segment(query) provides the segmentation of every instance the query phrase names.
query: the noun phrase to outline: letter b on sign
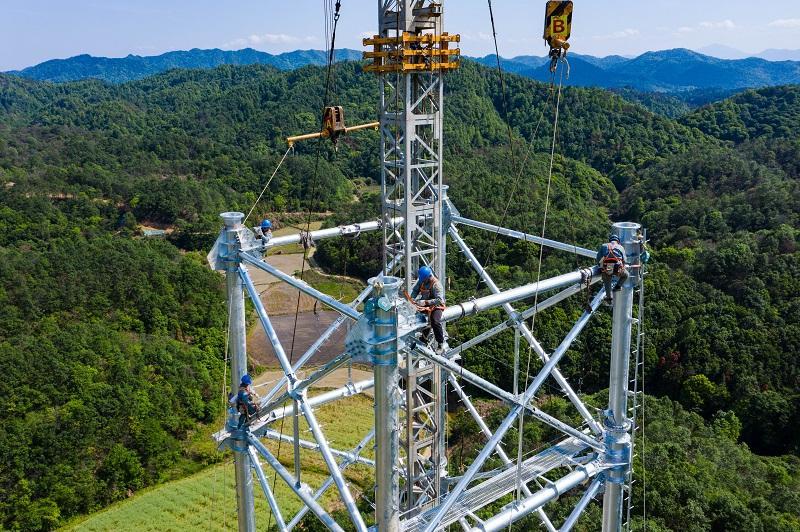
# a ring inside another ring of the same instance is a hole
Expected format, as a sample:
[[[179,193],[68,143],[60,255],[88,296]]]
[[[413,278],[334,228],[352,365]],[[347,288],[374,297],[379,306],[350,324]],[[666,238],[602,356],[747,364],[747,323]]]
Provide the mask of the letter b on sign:
[[[563,37],[567,30],[567,16],[555,16],[551,18],[551,35],[554,37]]]

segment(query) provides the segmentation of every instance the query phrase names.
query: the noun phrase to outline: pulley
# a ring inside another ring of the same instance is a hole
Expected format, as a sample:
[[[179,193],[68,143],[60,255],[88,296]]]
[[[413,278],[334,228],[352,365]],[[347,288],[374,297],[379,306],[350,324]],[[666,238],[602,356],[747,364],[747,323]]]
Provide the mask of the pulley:
[[[543,37],[550,49],[548,54],[551,59],[550,66],[550,71],[555,72],[559,59],[566,56],[569,45],[568,40],[570,36],[573,5],[572,0],[549,0],[546,4],[546,8]]]

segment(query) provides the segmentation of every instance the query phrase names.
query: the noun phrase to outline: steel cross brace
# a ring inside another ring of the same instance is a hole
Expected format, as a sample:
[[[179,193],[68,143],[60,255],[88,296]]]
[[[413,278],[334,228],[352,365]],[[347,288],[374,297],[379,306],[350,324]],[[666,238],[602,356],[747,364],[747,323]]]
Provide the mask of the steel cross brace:
[[[245,267],[240,267],[239,272],[244,284],[278,360],[288,380],[289,392],[297,407],[301,409],[316,441],[323,458],[340,493],[341,498],[358,532],[366,532],[366,526],[332,453],[305,395],[304,390],[294,390],[297,379],[282,345]],[[294,445],[295,457],[299,456],[300,442],[295,438]],[[343,306],[354,314],[356,319],[360,314],[350,307]],[[251,260],[250,263],[257,262],[256,266],[262,267],[267,265],[260,261]],[[271,274],[273,269],[270,265],[269,269],[263,268]],[[248,254],[242,253],[243,258]],[[309,290],[315,291],[306,285]]]
[[[594,418],[560,371],[556,367],[553,372],[553,377],[595,434],[602,434],[602,428]],[[455,226],[451,225],[448,232],[467,258],[477,273],[493,293],[498,294],[500,290],[461,237]],[[549,357],[527,326],[522,321],[518,321],[518,314],[509,302],[502,306],[512,320],[516,321],[515,326],[544,363],[548,363]]]
[[[438,508],[437,512],[425,528],[423,532],[434,532],[438,524],[455,502],[458,496],[464,491],[510,428],[515,420],[530,402],[547,377],[552,374],[557,364],[566,352],[574,340],[587,323],[601,301],[604,293],[600,292],[595,298],[592,303],[591,311],[585,311],[550,357],[522,395],[521,399],[513,404],[511,410],[457,484]],[[593,442],[592,448],[596,446],[599,442]]]
[[[369,442],[374,438],[375,432],[374,427],[349,454],[343,458],[339,465],[339,469],[342,471],[354,463],[359,462],[366,459],[361,458],[360,454]],[[303,506],[292,519],[288,525],[289,530],[293,529],[302,519],[310,509],[306,506]],[[333,476],[329,476],[313,496],[314,500],[318,500],[330,487],[334,482]]]
[[[337,318],[303,354],[292,367],[293,371],[297,372],[305,365],[342,325],[348,318],[343,315]],[[288,378],[284,375],[272,389],[264,397],[261,402],[261,406],[266,405],[269,400],[273,398],[288,381]],[[363,302],[372,292],[372,287],[368,286],[361,291],[349,306],[354,308]],[[402,260],[402,255],[397,255],[389,264],[387,268],[379,273],[377,277],[383,277],[387,272],[392,273],[396,270]]]
[[[492,433],[481,416],[452,373],[448,372],[448,380],[451,384],[459,396],[462,403],[464,404],[483,434],[488,439],[492,438]],[[549,532],[556,532],[555,528],[543,509],[539,508],[537,512],[542,522]],[[513,463],[499,443],[496,447],[497,453],[503,463],[508,466],[512,465]],[[521,487],[524,494],[527,498],[533,494],[524,482]]]

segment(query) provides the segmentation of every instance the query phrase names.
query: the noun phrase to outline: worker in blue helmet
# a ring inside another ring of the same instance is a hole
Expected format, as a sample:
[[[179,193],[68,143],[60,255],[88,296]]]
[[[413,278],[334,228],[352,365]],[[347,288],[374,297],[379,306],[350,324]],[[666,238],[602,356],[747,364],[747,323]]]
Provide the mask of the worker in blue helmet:
[[[444,331],[441,321],[443,311],[445,307],[444,292],[441,282],[435,277],[431,268],[427,266],[423,266],[419,268],[417,282],[412,290],[411,297],[421,310],[428,314],[429,326],[422,331],[422,340],[427,343],[430,332],[432,330],[437,344],[436,348],[437,352],[443,352],[445,348]]]
[[[616,292],[620,290],[622,285],[628,278],[628,273],[626,267],[626,257],[625,250],[620,241],[619,235],[614,234],[609,235],[609,242],[602,245],[599,249],[596,258],[601,270],[601,275],[606,293],[605,302],[609,304],[612,300],[612,292]],[[615,275],[617,278],[617,284],[612,288],[612,280]]]
[[[256,238],[262,240],[262,245],[264,245],[271,239],[272,235],[272,222],[268,219],[264,219],[255,229]]]
[[[237,430],[241,429],[245,422],[250,420],[253,416],[257,414],[259,408],[257,403],[258,395],[252,388],[252,378],[248,373],[242,376],[238,392],[236,396],[236,408],[240,415]]]

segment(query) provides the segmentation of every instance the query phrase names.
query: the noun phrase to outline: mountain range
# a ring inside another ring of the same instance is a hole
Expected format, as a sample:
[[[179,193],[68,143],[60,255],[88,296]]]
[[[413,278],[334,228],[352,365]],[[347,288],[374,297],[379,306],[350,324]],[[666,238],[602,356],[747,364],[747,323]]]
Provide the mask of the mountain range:
[[[594,86],[608,88],[630,88],[642,91],[670,92],[694,89],[738,89],[800,83],[800,61],[771,61],[753,57],[742,59],[721,59],[686,49],[673,49],[646,53],[633,58],[614,55],[604,57],[576,54],[569,54],[570,72],[568,84],[579,86]],[[235,51],[193,49],[188,51],[175,51],[156,56],[141,56],[131,55],[121,58],[110,58],[81,55],[66,59],[54,59],[20,70],[7,73],[38,80],[61,82],[95,78],[114,83],[126,82],[175,68],[212,68],[223,64],[238,65],[262,64],[270,65],[282,70],[289,70],[308,65],[324,65],[327,60],[326,52],[319,50],[299,50],[275,55],[248,48]],[[550,79],[547,57],[518,56],[501,60],[504,69],[534,79],[545,81]],[[336,52],[336,60],[361,60],[361,50],[341,49]],[[493,66],[497,63],[494,55],[471,59],[488,66]]]
[[[202,68],[212,68],[222,65],[244,65],[261,64],[273,66],[281,70],[290,70],[308,65],[323,65],[327,63],[327,53],[321,50],[299,50],[275,55],[249,48],[231,51],[216,49],[193,49],[186,51],[173,51],[155,56],[130,55],[120,58],[97,57],[85,54],[63,59],[54,59],[17,71],[10,71],[6,73],[43,81],[63,82],[94,78],[113,83],[120,83],[139,79],[175,68],[191,69]],[[336,60],[360,60],[362,56],[361,50],[340,49],[336,51]]]

